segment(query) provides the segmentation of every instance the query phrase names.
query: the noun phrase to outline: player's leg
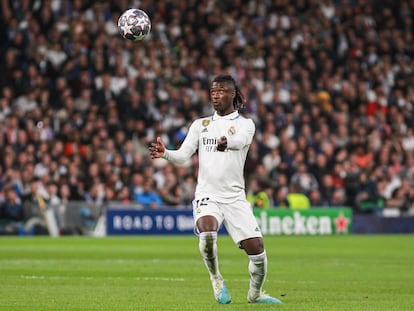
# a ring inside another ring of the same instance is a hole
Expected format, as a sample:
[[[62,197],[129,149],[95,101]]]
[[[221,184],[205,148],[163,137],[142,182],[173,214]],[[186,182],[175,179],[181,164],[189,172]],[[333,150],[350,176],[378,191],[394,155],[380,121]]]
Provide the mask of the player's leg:
[[[240,248],[244,249],[249,258],[249,262],[248,269],[250,276],[249,296],[255,296],[259,294],[262,290],[266,278],[267,272],[267,257],[263,245],[263,239],[259,237],[247,239],[240,242]]]
[[[268,295],[263,290],[263,286],[266,279],[267,271],[267,256],[264,248],[262,235],[260,231],[255,217],[254,216],[249,203],[241,200],[225,209],[225,218],[224,223],[233,240],[238,244],[240,248],[245,250],[249,258],[249,262],[248,269],[250,277],[250,280],[248,296],[248,301],[252,303],[264,303],[281,304],[279,300]]]
[[[215,297],[218,302],[222,304],[226,304],[231,302],[231,298],[219,269],[217,242],[217,233],[221,223],[222,219],[217,210],[217,206],[211,203],[201,206],[194,207],[194,213],[196,228],[199,238],[199,249],[205,265],[209,273]]]
[[[203,216],[197,220],[196,226],[199,233],[199,247],[200,253],[203,259],[211,278],[217,278],[221,276],[220,274],[218,261],[217,250],[217,239],[218,223],[214,216]]]
[[[248,295],[248,301],[251,303],[262,303],[279,304],[282,302],[275,298],[270,296],[263,291],[263,287],[267,274],[267,265],[268,265],[266,252],[263,246],[263,239],[258,237],[255,238],[247,239],[240,242],[240,246],[244,249],[247,254],[249,258],[249,264],[248,269],[250,276],[250,281]]]

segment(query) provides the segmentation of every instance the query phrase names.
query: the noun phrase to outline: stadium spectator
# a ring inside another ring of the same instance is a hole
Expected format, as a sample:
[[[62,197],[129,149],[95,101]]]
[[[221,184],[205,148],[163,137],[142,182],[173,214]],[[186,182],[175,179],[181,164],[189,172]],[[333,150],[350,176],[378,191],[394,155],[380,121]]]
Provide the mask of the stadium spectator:
[[[0,204],[0,234],[8,234],[13,235],[20,234],[24,234],[24,221],[26,217],[23,204],[17,193],[16,189],[12,186],[6,186],[3,191],[4,191],[4,200]]]
[[[259,183],[257,179],[253,178],[254,179],[251,179],[249,184],[247,188],[249,189],[247,193],[246,194],[247,201],[249,201],[252,207],[255,208],[260,208],[267,209],[271,207],[270,204],[270,200],[268,194],[264,191],[262,189],[259,185]]]
[[[283,174],[290,180],[297,171],[299,163],[304,163],[318,181],[322,202],[332,202],[332,191],[325,191],[322,180],[331,173],[335,190],[345,188],[345,203],[357,211],[367,186],[359,184],[361,173],[370,176],[370,188],[375,188],[380,202],[396,204],[395,194],[405,192],[404,176],[414,168],[413,155],[414,110],[412,22],[414,10],[412,1],[299,1],[258,2],[251,0],[240,6],[211,1],[199,2],[184,0],[179,5],[172,1],[156,5],[143,1],[142,8],[148,12],[153,22],[151,37],[140,43],[124,40],[115,32],[115,21],[123,10],[134,5],[134,1],[1,1],[0,39],[3,43],[0,49],[1,64],[0,91],[0,148],[3,185],[7,186],[5,174],[13,167],[21,184],[20,199],[31,201],[31,185],[37,178],[31,168],[41,165],[44,154],[52,154],[52,160],[48,169],[49,180],[60,188],[69,187],[71,200],[88,200],[94,182],[87,169],[90,164],[97,163],[99,176],[104,175],[105,160],[117,168],[120,164],[102,156],[107,153],[102,142],[113,143],[111,154],[123,154],[121,182],[132,190],[131,175],[148,165],[147,144],[160,134],[169,146],[178,147],[186,133],[183,129],[198,116],[211,114],[206,87],[216,74],[223,71],[234,74],[247,98],[246,107],[242,113],[254,119],[257,125],[257,140],[252,144],[245,166],[246,181],[252,179],[258,166],[264,166],[266,177],[274,183],[278,175]],[[188,184],[179,179],[179,192],[188,193],[174,204],[191,206],[188,194],[193,186],[190,178]],[[192,176],[196,171],[196,157],[179,176]],[[345,175],[349,160],[359,168],[353,175]],[[272,191],[271,200],[277,197],[278,185],[260,185]],[[400,200],[405,209],[413,207],[412,200]],[[126,141],[116,138],[119,132],[125,133]],[[129,200],[133,200],[133,192],[129,191]],[[160,193],[161,188],[154,187],[153,191]]]
[[[292,176],[290,179],[290,184],[295,187],[295,192],[299,192],[308,195],[311,191],[319,189],[319,185],[317,180],[315,176],[308,172],[307,164],[303,163],[299,163],[297,166],[296,171]]]
[[[161,207],[163,203],[161,196],[152,189],[156,188],[154,186],[154,182],[152,179],[148,179],[144,182],[142,192],[135,194],[133,200],[134,198],[135,203],[137,203],[143,206],[143,207],[155,209]]]

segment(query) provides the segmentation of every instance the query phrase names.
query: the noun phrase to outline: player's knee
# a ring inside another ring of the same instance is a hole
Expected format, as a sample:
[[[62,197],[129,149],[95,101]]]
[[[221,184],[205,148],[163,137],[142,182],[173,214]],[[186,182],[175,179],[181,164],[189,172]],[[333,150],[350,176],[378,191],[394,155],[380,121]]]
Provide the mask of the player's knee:
[[[249,255],[257,255],[262,253],[266,250],[264,248],[263,239],[261,238],[251,238],[253,239],[248,239],[240,242],[240,244],[241,248],[245,250],[245,252]]]
[[[200,233],[207,232],[211,232],[215,231],[215,233],[218,229],[218,223],[215,217],[211,216],[204,216],[197,220],[197,228]]]

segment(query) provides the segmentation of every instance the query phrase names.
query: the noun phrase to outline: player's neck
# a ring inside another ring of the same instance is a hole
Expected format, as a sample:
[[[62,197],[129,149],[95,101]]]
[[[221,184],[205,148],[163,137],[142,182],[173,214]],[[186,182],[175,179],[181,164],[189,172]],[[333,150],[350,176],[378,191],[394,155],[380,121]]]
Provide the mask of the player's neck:
[[[231,109],[224,111],[216,111],[219,116],[225,116],[233,113],[237,110],[233,109],[229,110]]]

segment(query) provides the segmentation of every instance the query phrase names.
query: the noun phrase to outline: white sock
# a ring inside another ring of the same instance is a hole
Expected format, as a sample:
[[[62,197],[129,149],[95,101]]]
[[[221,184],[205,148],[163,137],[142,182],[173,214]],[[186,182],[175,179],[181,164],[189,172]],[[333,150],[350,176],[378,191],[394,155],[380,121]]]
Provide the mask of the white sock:
[[[248,268],[250,276],[250,286],[249,291],[251,295],[258,295],[261,291],[266,278],[267,272],[267,258],[265,250],[263,253],[255,255],[249,255],[249,259],[250,259]]]
[[[200,253],[207,268],[211,279],[214,278],[221,277],[219,270],[218,258],[217,253],[218,253],[217,248],[217,232],[214,231],[210,232],[204,232],[200,233],[199,238],[199,247]]]

